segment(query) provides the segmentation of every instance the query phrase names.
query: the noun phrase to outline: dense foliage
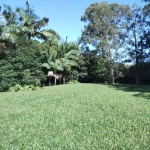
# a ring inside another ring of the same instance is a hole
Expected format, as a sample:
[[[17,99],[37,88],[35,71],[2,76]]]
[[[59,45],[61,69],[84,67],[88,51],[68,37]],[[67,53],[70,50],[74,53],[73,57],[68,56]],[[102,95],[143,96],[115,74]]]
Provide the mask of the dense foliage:
[[[15,86],[16,84],[25,85],[31,85],[40,86],[41,82],[41,80],[45,80],[45,77],[41,69],[42,68],[41,66],[42,64],[38,56],[40,56],[39,49],[38,51],[36,44],[38,44],[33,42],[35,41],[26,41],[24,44],[24,40],[26,39],[22,39],[21,42],[18,43],[18,40],[17,43],[19,44],[19,48],[15,49],[9,49],[4,52],[3,53],[3,58],[1,58],[0,65],[1,66],[0,69],[0,91],[5,91],[9,89],[9,87]]]
[[[62,43],[58,40],[62,39],[57,32],[51,29],[41,29],[49,22],[48,18],[44,17],[41,19],[37,16],[31,8],[28,0],[27,0],[25,9],[18,7],[14,10],[8,5],[3,5],[0,9],[1,14],[0,15],[0,85],[1,83],[0,91],[6,91],[11,87],[15,87],[16,85],[25,86],[31,85],[36,86],[41,86],[41,84],[50,85],[50,77],[47,77],[48,72],[51,71],[56,74],[61,74],[63,77],[63,83],[73,81],[101,83],[125,83],[148,84],[150,83],[150,26],[149,18],[150,6],[149,1],[145,0],[145,6],[142,8],[136,5],[131,6],[127,5],[120,5],[116,3],[108,4],[107,2],[93,3],[86,9],[84,15],[81,16],[81,21],[86,22],[81,37],[78,42],[68,42],[66,36],[66,41]]]
[[[150,78],[149,73],[150,69],[148,67],[147,73],[144,69],[144,65],[145,67],[150,61],[150,47],[149,43],[150,35],[150,17],[149,12],[150,10],[147,3],[143,9],[135,4],[131,7],[128,5],[118,5],[117,3],[109,4],[106,2],[99,3],[94,3],[89,6],[85,11],[84,15],[81,17],[81,21],[86,22],[79,42],[81,45],[84,53],[90,49],[96,51],[95,55],[99,55],[106,58],[108,62],[107,70],[109,70],[109,77],[112,79],[107,78],[108,82],[114,83],[117,76],[114,72],[118,72],[115,64],[125,63],[129,63],[134,67],[131,67],[133,73],[131,78],[130,83],[134,83],[139,84],[144,83],[144,76],[140,73],[142,72],[146,73],[148,77],[147,80],[148,84],[150,82]],[[123,74],[125,78],[128,74]],[[100,68],[94,68],[98,71]]]

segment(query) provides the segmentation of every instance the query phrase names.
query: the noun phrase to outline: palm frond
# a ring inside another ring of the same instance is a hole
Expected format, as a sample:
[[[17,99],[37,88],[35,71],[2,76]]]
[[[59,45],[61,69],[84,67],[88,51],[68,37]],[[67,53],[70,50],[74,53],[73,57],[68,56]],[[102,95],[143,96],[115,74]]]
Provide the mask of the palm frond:
[[[72,60],[68,63],[70,63],[70,67],[71,66],[77,67],[78,65],[78,63],[76,61]]]
[[[43,62],[42,67],[44,67],[48,69],[50,69],[50,67],[48,63],[44,63]]]
[[[2,18],[4,18],[6,17],[2,14],[0,14],[1,19]]]
[[[1,31],[5,33],[8,32],[6,33],[12,32],[19,33],[20,32],[19,28],[15,25],[10,25],[8,26],[3,26],[1,30],[3,30]]]
[[[3,5],[5,9],[3,12],[3,16],[5,16],[5,18],[8,24],[16,24],[16,13],[12,11],[14,10],[8,5]]]
[[[50,31],[52,30],[41,30],[43,31],[39,32],[41,35],[42,37],[42,35],[49,39],[50,37],[50,39],[56,41],[54,42],[58,42],[59,38],[58,40],[59,36],[60,35],[54,34],[55,33]],[[57,37],[58,37],[58,38],[57,39]]]
[[[16,41],[17,37],[15,34],[11,33],[2,33],[0,37],[1,40],[8,40],[14,42]]]
[[[59,40],[61,39],[60,35],[54,30],[50,29],[45,30],[45,29],[42,31],[46,31],[52,34]]]
[[[45,17],[39,21],[36,21],[35,24],[35,29],[41,29],[41,28],[46,26],[48,24],[49,20],[49,19]]]
[[[71,55],[77,55],[78,53],[78,51],[76,50],[70,50],[69,52],[65,54],[65,57],[69,57]]]
[[[12,12],[13,11],[11,7],[9,5],[3,4],[3,6],[5,9],[6,10],[9,12]]]

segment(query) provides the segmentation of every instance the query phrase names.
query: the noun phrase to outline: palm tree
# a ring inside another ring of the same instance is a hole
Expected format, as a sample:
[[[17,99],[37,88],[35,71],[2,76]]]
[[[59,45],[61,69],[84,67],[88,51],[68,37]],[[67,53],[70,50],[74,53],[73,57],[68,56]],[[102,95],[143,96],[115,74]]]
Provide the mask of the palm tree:
[[[51,51],[51,52],[47,60],[47,62],[43,63],[43,65],[42,66],[46,68],[47,68],[48,71],[52,71],[51,70],[55,73],[58,71],[63,71],[64,69],[62,66],[62,62],[58,59],[56,59],[57,55],[57,51]]]
[[[73,43],[68,43],[67,41],[59,45],[58,46],[58,42],[55,41],[55,39],[47,41],[46,41],[41,44],[42,49],[44,49],[41,54],[42,57],[41,57],[44,61],[42,66],[48,70],[46,71],[53,71],[55,73],[59,73],[63,74],[63,79],[65,84],[65,76],[66,76],[68,72],[70,72],[72,67],[77,67],[78,65],[78,63],[77,62],[79,57],[78,56],[79,50],[77,45]]]
[[[58,44],[54,39],[52,40],[47,40],[41,43],[40,43],[39,47],[40,47],[41,50],[42,48],[41,55],[41,59],[43,63],[42,66],[44,68],[46,68],[48,79],[49,77],[49,85],[51,85],[51,80],[50,82],[51,76],[50,77],[49,72],[53,72],[55,73],[59,70],[63,70],[63,68],[61,66],[61,62],[60,62],[58,58],[57,60],[57,50]]]
[[[53,38],[52,40],[48,40],[43,42],[43,43],[40,44],[40,48],[44,50],[41,51],[41,59],[43,60],[43,64],[42,66],[46,68],[47,68],[48,72],[49,71],[53,70],[55,73],[59,70],[61,70],[62,72],[63,68],[61,67],[61,63],[58,57],[58,53],[57,48],[58,50],[58,45],[57,40],[56,42]]]
[[[12,41],[10,42],[14,42],[17,38],[17,35],[20,31],[17,25],[16,19],[16,15],[13,11],[11,7],[7,5],[4,5],[5,10],[0,15],[1,22],[0,23],[0,40],[6,43],[7,42]]]
[[[65,82],[66,78],[65,80],[67,74],[71,71],[72,67],[77,67],[78,65],[79,54],[79,50],[78,45],[77,45],[74,43],[68,43],[66,40],[66,42],[59,45],[59,55],[61,56],[60,59],[63,69],[62,74],[63,72],[63,80],[64,84]]]
[[[50,38],[54,35],[48,30],[42,30],[41,32],[41,28],[46,26],[48,24],[49,20],[49,19],[45,17],[41,19],[35,14],[34,15],[34,11],[31,9],[30,4],[27,0],[26,6],[27,4],[27,8],[26,9],[20,8],[16,8],[16,12],[18,16],[20,30],[25,34],[26,34],[29,39],[32,37],[35,37],[43,39]]]
[[[26,8],[16,8],[16,11],[13,11],[11,7],[7,5],[4,5],[4,10],[2,14],[0,14],[0,17],[4,19],[1,20],[5,20],[0,22],[0,40],[7,40],[13,42],[15,42],[17,38],[18,37],[22,36],[22,35],[27,37],[30,39],[31,37],[35,38],[34,37],[40,38],[45,40],[47,39],[51,39],[54,37],[59,39],[60,38],[58,34],[53,30],[41,30],[41,28],[46,26],[48,24],[49,20],[49,19],[45,17],[41,19],[36,15],[30,6],[30,4],[28,0],[27,0],[26,4]]]

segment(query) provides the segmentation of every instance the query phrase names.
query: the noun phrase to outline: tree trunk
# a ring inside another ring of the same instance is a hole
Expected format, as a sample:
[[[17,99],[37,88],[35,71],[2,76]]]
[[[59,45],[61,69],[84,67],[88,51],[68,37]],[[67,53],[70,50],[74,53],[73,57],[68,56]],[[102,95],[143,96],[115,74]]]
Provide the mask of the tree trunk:
[[[139,84],[139,70],[138,63],[138,59],[136,57],[136,84]]]
[[[139,83],[139,79],[138,72],[136,72],[136,82],[137,86]]]
[[[114,63],[112,59],[112,55],[110,50],[109,48],[109,52],[110,62],[110,71],[111,79],[111,83],[114,84],[115,83],[114,80]]]
[[[136,68],[136,84],[139,84],[139,58],[137,48],[136,44],[135,46],[136,58],[135,70]]]
[[[136,73],[136,84],[139,84],[139,58],[138,54],[139,56],[138,52],[138,48],[137,37],[135,27],[134,28],[133,32],[134,38],[135,42],[134,40],[135,51],[136,57],[135,56],[136,61],[135,59],[136,63],[135,65]]]
[[[114,84],[115,83],[114,80],[114,72],[113,63],[111,62],[110,72],[111,76],[111,83]]]

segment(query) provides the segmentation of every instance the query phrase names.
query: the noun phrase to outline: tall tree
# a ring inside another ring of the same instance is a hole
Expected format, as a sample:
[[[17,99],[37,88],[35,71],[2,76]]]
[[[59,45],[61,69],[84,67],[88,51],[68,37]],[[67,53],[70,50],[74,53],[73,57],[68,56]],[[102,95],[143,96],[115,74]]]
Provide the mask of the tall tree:
[[[142,61],[144,61],[145,57],[149,52],[149,51],[146,47],[144,43],[145,43],[145,36],[147,33],[146,29],[147,30],[150,31],[150,29],[147,25],[147,22],[143,14],[142,8],[138,7],[135,3],[128,11],[125,18],[124,19],[124,26],[125,28],[123,29],[124,35],[124,45],[127,53],[129,57],[129,60],[134,62],[135,66],[135,76],[136,84],[138,84],[140,83],[139,66]]]
[[[87,22],[86,23],[85,27],[84,25],[84,30],[82,31],[82,35],[80,41],[82,44],[87,46],[89,44],[93,46],[103,57],[107,57],[109,60],[110,66],[111,82],[114,83],[114,56],[119,48],[120,48],[121,44],[119,40],[119,38],[121,34],[120,30],[119,30],[117,25],[118,25],[119,18],[121,14],[120,11],[121,10],[123,6],[122,7],[115,3],[110,5],[106,2],[102,2],[100,3],[94,3],[89,6],[85,11],[84,15],[81,17],[81,21]]]
[[[47,39],[45,38],[50,37],[50,39],[53,35],[51,31],[53,30],[42,30],[40,29],[44,27],[48,24],[49,20],[48,18],[44,17],[41,19],[34,13],[34,11],[30,5],[30,4],[29,0],[27,0],[26,3],[26,8],[18,8],[17,6],[16,11],[18,24],[20,28],[21,32],[22,32],[28,36],[28,38],[35,37],[43,39]]]
[[[55,74],[58,70],[63,70],[63,68],[62,68],[60,60],[58,58],[58,42],[53,39],[51,40],[47,40],[43,42],[39,45],[41,48],[42,49],[41,54],[41,59],[43,63],[43,65],[41,65],[47,69],[47,71],[54,71]]]
[[[147,2],[144,7],[143,10],[144,19],[147,25],[147,27],[150,27],[150,20],[149,22],[150,18],[150,0],[145,0],[145,2]],[[144,31],[143,38],[145,40],[142,41],[143,47],[144,48],[148,48],[146,49],[150,48],[150,28],[148,31],[147,29],[149,28],[146,28],[142,30]],[[147,55],[147,59],[148,57],[150,61],[150,49],[149,51],[149,55]]]
[[[14,42],[17,38],[17,33],[19,33],[19,29],[16,23],[16,15],[14,11],[13,13],[13,9],[10,6],[4,5],[4,12],[3,10],[1,14],[0,12],[0,21],[1,19],[0,26],[0,38],[1,42],[7,43],[8,42]]]
[[[79,49],[77,45],[73,43],[68,43],[67,41],[59,45],[54,41],[47,41],[44,45],[46,46],[44,47],[48,49],[47,50],[42,52],[43,54],[42,58],[47,58],[45,59],[44,59],[43,68],[44,66],[47,70],[48,71],[53,71],[55,73],[61,72],[65,78],[68,72],[70,72],[72,67],[78,66],[78,62],[77,64],[78,59]]]
[[[26,8],[21,8],[17,7],[15,11],[9,6],[8,5],[4,5],[4,9],[2,13],[0,16],[2,18],[3,22],[0,22],[0,31],[1,35],[0,36],[0,40],[5,40],[9,41],[14,42],[18,39],[17,38],[23,35],[29,38],[29,40],[32,36],[33,38],[36,37],[42,39],[48,39],[53,37],[55,32],[56,31],[50,30],[40,30],[48,24],[49,20],[48,18],[44,17],[41,20],[35,13],[34,15],[34,10],[32,9],[28,0],[27,0],[26,4]]]

